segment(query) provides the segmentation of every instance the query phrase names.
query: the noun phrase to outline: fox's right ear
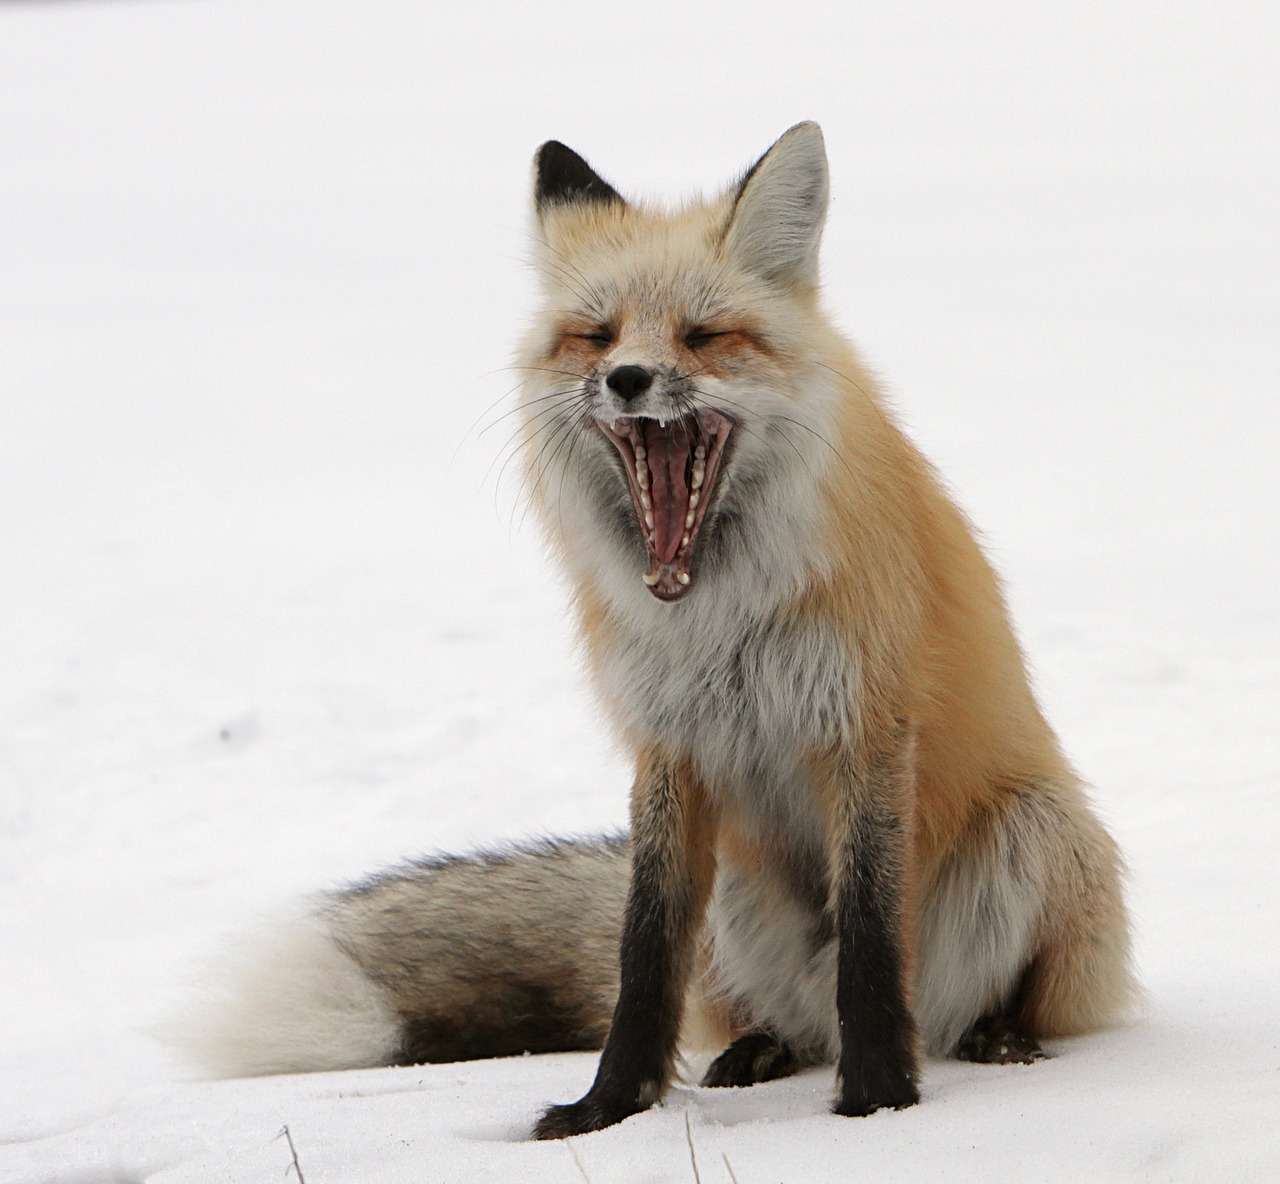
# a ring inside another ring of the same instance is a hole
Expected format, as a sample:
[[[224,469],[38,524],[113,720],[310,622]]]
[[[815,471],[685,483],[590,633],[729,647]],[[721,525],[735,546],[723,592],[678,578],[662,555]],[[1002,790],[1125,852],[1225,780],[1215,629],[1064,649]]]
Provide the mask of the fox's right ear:
[[[552,207],[579,203],[626,204],[620,194],[593,170],[581,156],[560,142],[552,140],[543,144],[536,153],[534,163],[534,198],[535,210],[540,218]]]

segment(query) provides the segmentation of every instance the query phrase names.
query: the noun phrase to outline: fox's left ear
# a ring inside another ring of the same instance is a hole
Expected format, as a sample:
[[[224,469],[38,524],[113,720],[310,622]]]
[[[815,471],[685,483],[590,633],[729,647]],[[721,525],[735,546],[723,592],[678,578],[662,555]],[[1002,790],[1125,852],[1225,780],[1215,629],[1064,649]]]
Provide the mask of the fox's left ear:
[[[818,279],[818,250],[828,202],[829,186],[827,162],[822,131],[816,122],[803,122],[792,127],[751,167],[739,184],[725,233],[725,248],[751,270],[770,281],[788,285],[793,283],[816,284]]]

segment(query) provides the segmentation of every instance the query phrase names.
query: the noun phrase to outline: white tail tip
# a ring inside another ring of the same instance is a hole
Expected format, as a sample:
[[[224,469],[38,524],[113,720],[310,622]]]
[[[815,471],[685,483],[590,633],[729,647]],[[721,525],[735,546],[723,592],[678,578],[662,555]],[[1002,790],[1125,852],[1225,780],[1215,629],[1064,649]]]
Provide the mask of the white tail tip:
[[[202,1069],[220,1078],[372,1067],[391,1064],[401,1042],[401,1026],[382,989],[368,979],[352,959],[335,944],[328,923],[322,916],[306,915],[278,921],[235,943],[235,947],[213,963],[193,1004],[159,1033]]]

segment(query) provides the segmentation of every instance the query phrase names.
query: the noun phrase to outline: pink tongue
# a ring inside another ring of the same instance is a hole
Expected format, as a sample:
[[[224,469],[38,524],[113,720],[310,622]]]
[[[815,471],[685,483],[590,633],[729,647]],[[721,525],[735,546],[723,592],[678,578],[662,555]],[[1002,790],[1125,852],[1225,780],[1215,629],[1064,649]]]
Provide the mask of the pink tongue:
[[[651,478],[651,496],[655,528],[655,551],[660,562],[669,563],[673,560],[685,531],[684,521],[688,511],[689,493],[685,477],[690,450],[687,438],[681,433],[668,433],[655,428],[648,431],[646,440],[647,460]]]

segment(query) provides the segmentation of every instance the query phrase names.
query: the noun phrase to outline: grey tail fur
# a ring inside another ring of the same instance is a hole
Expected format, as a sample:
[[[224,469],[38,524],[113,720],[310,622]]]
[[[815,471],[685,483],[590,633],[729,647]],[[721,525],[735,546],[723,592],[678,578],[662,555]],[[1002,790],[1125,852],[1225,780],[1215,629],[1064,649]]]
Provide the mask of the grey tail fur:
[[[535,1052],[599,1049],[607,1033],[618,991],[617,951],[629,876],[630,850],[627,839],[617,836],[574,841],[552,840],[474,854],[418,859],[322,897],[306,913],[278,921],[250,939],[238,941],[235,954],[216,969],[223,988],[169,1034],[195,1061],[218,1076],[242,1076],[472,1059]]]

